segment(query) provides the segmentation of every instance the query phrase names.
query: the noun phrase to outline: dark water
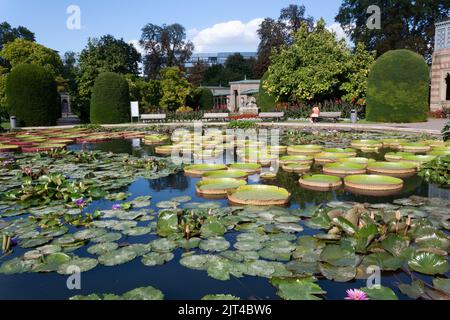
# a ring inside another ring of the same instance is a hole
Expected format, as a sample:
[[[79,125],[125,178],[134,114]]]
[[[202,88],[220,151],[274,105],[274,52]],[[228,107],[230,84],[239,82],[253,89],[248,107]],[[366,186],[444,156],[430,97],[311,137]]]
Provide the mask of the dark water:
[[[278,299],[275,288],[270,284],[268,279],[255,277],[233,278],[229,281],[219,281],[209,277],[206,271],[196,271],[181,266],[178,261],[184,249],[177,249],[173,261],[158,267],[148,267],[143,265],[140,258],[121,266],[109,267],[99,265],[94,269],[81,275],[82,290],[68,290],[66,286],[67,277],[55,273],[45,274],[30,273],[6,276],[0,274],[0,299],[66,299],[75,295],[85,295],[95,293],[108,293],[121,294],[134,288],[151,285],[161,290],[167,299],[188,299],[197,300],[207,294],[231,294],[244,299]],[[413,195],[428,196],[428,186],[418,177],[406,179],[404,191],[398,195],[387,197],[376,197],[358,196],[342,190],[327,192],[309,191],[298,187],[298,175],[280,171],[276,180],[267,183],[287,188],[292,194],[293,198],[291,208],[306,208],[334,201],[351,201],[375,203],[382,203]],[[191,196],[193,202],[203,202],[212,201],[196,196],[195,185],[200,179],[187,177],[182,172],[165,178],[154,180],[139,179],[123,191],[133,194],[127,201],[139,196],[152,195],[152,208],[156,210],[155,204],[179,196]],[[138,156],[154,154],[154,147],[139,145],[138,140],[117,140],[86,146],[90,149],[132,154]],[[319,280],[319,285],[327,292],[326,299],[344,299],[346,289],[365,287],[365,281],[354,281],[346,283],[339,283],[326,280]],[[406,299],[393,284],[400,281],[409,283],[410,279],[402,273],[390,274],[382,273],[382,285],[391,287],[401,299]],[[103,200],[92,203],[85,211],[92,212],[96,209],[110,209],[114,202]],[[156,238],[155,236],[145,235],[146,236],[122,238],[119,242],[138,243],[146,243]],[[90,256],[84,247],[74,252],[80,256]],[[259,175],[249,177],[249,184],[259,183]],[[18,249],[6,259],[23,254],[24,249]],[[302,235],[318,233],[317,231],[306,228]],[[226,235],[227,240],[233,240],[236,234],[231,233]],[[227,200],[214,200],[219,202],[224,206],[228,205]],[[73,145],[70,149],[79,150],[81,145]],[[369,156],[380,158],[383,154]]]

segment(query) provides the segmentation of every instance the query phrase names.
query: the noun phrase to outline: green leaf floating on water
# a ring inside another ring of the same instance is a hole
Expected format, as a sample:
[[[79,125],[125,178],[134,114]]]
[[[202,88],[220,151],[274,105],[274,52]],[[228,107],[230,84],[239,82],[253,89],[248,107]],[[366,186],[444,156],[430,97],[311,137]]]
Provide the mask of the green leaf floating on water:
[[[448,262],[446,258],[429,252],[422,252],[415,255],[408,263],[409,267],[413,270],[427,275],[444,274],[449,270],[449,266]]]
[[[45,257],[42,263],[35,265],[32,270],[35,272],[52,272],[56,271],[62,266],[66,264],[70,261],[71,261],[71,257],[65,253],[57,252],[58,253],[53,253]]]
[[[399,284],[398,287],[402,293],[408,296],[409,298],[413,299],[417,299],[419,298],[425,293],[424,288],[424,284],[420,281],[414,281],[410,284],[412,285],[404,284]]]
[[[151,252],[149,253],[148,253],[142,257],[142,263],[146,266],[154,266],[163,265],[167,262],[171,261],[174,257],[174,254],[170,253],[163,253]]]
[[[378,253],[373,253],[364,257],[363,262],[362,262],[365,267],[373,266],[377,266],[386,271],[395,271],[399,269],[400,269],[403,264],[403,260],[401,258],[395,257],[389,253],[387,252],[376,252]]]
[[[276,278],[271,279],[271,283],[278,289],[277,294],[280,297],[285,300],[321,300],[319,296],[327,293],[316,283],[314,278],[290,279]]]
[[[389,252],[395,256],[401,256],[404,251],[404,250],[408,248],[410,243],[409,238],[401,236],[402,235],[393,234],[389,234],[387,238],[386,239],[382,241],[382,245],[385,250]]]
[[[206,240],[202,240],[199,245],[199,248],[205,251],[215,252],[219,252],[227,250],[230,246],[230,244],[225,238],[221,237],[213,237],[215,238],[210,238]]]
[[[241,299],[232,295],[226,294],[208,294],[210,295],[206,295],[200,300],[204,300],[206,301],[210,300],[227,301],[236,301]]]
[[[356,259],[355,252],[349,248],[344,246],[342,245],[327,245],[323,250],[320,256],[320,261],[325,262],[337,267],[354,266],[356,265]]]
[[[98,261],[102,264],[106,266],[114,266],[124,264],[133,260],[137,257],[136,252],[129,250],[125,248],[121,248],[121,249],[114,250],[106,253],[100,256],[99,255]]]
[[[383,286],[379,286],[379,287],[368,288],[368,287],[361,288],[361,290],[365,292],[371,301],[372,300],[398,300],[398,298],[392,289]]]
[[[19,274],[23,273],[30,272],[33,265],[34,261],[31,261],[23,260],[19,257],[17,257],[10,260],[3,262],[1,266],[0,267],[0,274],[10,275],[15,274]]]
[[[72,274],[75,272],[86,272],[90,270],[95,268],[98,264],[98,263],[97,259],[76,257],[71,260],[70,261],[59,266],[57,271],[59,274],[68,275]]]
[[[159,218],[157,224],[157,231],[158,235],[162,237],[166,237],[170,235],[171,234],[179,232],[178,223],[178,213],[175,211],[166,210],[161,212],[160,211]]]
[[[450,279],[446,278],[437,278],[433,279],[433,285],[435,289],[442,291],[450,295]]]
[[[200,230],[201,236],[207,238],[218,236],[221,236],[225,234],[227,230],[223,224],[215,217],[211,216],[204,222]]]

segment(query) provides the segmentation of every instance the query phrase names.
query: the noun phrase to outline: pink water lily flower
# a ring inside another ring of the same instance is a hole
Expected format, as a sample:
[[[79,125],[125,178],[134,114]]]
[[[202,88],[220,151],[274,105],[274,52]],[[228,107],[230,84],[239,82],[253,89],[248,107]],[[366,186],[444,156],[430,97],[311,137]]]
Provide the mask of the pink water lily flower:
[[[118,210],[122,209],[122,206],[119,204],[114,204],[112,207],[113,210]]]
[[[350,289],[346,291],[347,295],[348,296],[344,299],[347,300],[358,300],[356,301],[363,300],[369,300],[366,293],[360,290],[356,289]]]

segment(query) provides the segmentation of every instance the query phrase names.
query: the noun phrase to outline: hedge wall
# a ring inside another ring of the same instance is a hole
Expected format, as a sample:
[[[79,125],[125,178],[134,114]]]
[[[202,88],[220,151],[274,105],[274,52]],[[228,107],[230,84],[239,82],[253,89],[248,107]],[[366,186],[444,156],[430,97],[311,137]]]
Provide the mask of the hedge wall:
[[[98,76],[95,82],[91,98],[90,107],[90,121],[94,124],[109,124],[126,123],[130,122],[130,102],[128,82],[118,74],[110,72],[105,72]]]
[[[60,106],[58,103],[57,85],[53,75],[44,68],[40,66],[29,64],[22,64],[14,68],[8,76],[6,86],[6,92],[8,111],[11,116],[16,116],[18,126],[44,126],[55,125],[60,113]]]
[[[376,62],[369,75],[367,97],[367,120],[377,122],[392,122],[396,123],[421,122],[426,121],[429,108],[428,104],[429,90],[429,69],[423,57],[411,51],[402,49],[390,51],[382,55]]]

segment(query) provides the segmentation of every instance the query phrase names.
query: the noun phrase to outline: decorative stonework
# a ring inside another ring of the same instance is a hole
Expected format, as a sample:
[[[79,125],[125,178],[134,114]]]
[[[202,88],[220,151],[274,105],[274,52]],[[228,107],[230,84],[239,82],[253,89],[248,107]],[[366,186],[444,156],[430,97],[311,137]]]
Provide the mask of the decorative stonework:
[[[433,55],[433,58],[431,74],[431,86],[430,107],[432,111],[441,110],[445,107],[450,108],[450,20],[436,24],[435,39],[435,51]]]

